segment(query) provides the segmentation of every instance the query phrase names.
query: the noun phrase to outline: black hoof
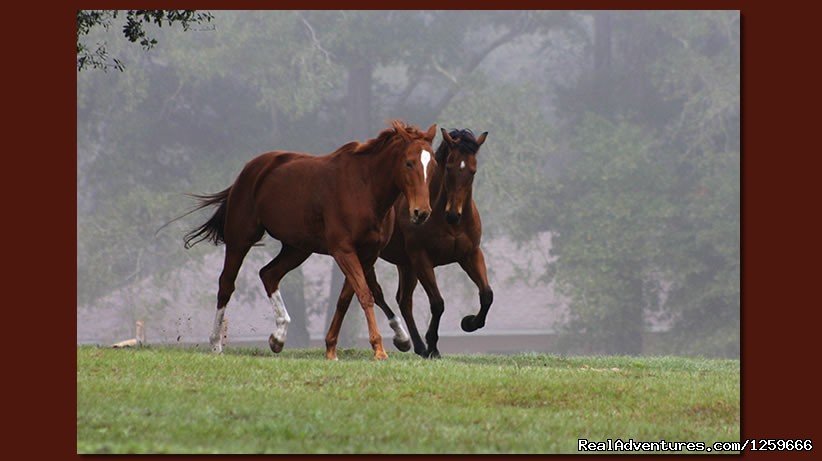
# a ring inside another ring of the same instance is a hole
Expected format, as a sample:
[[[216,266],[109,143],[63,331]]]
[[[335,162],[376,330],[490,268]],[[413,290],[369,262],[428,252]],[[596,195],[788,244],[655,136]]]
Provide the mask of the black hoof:
[[[438,350],[434,349],[436,350],[427,351],[426,356],[427,358],[432,359],[437,359],[441,358],[441,356]]]
[[[402,352],[406,352],[410,350],[412,346],[412,344],[410,340],[401,341],[400,339],[396,337],[393,339],[393,343],[398,350]]]
[[[469,315],[462,318],[461,325],[462,330],[469,333],[475,331],[483,326],[478,324],[477,320],[475,315]]]
[[[427,356],[427,350],[424,348],[416,348],[415,346],[414,353],[424,358],[428,357]]]
[[[269,338],[269,345],[271,350],[275,353],[279,353],[283,350],[284,344],[284,343],[276,339],[275,338],[273,334],[271,334]]]

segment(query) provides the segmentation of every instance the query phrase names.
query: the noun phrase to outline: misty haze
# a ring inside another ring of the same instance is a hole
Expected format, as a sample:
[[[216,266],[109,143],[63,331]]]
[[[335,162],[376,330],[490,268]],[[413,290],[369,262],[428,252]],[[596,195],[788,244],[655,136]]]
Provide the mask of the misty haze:
[[[363,142],[377,136],[395,118],[423,129],[437,123],[434,150],[443,140],[439,128],[489,132],[478,153],[472,194],[482,219],[482,247],[494,296],[484,328],[468,334],[461,329],[460,319],[481,309],[478,289],[458,263],[436,268],[436,279],[446,307],[439,327],[441,353],[534,351],[564,354],[687,355],[738,357],[740,349],[740,16],[735,11],[560,11],[372,11],[215,11],[210,22],[149,30],[158,43],[149,51],[126,41],[120,29],[96,29],[83,40],[91,46],[104,43],[108,59],[116,58],[124,68],[85,69],[77,73],[78,343],[107,345],[135,336],[135,321],[143,321],[147,343],[208,346],[225,248],[204,242],[186,251],[182,236],[207,220],[215,210],[204,209],[161,227],[198,204],[186,194],[215,193],[229,187],[247,162],[263,152],[288,150],[324,155],[353,140]],[[331,257],[316,254],[285,277],[280,288],[292,319],[285,348],[322,347],[344,278]],[[257,272],[278,253],[281,243],[267,236],[245,257],[228,310],[228,346],[265,345],[276,321]],[[369,348],[365,317],[355,297],[344,321],[339,346]],[[397,268],[379,259],[375,271],[390,306],[397,314]],[[424,337],[431,315],[427,293],[418,285],[413,297],[414,319]],[[385,315],[375,310],[388,355],[396,354]]]

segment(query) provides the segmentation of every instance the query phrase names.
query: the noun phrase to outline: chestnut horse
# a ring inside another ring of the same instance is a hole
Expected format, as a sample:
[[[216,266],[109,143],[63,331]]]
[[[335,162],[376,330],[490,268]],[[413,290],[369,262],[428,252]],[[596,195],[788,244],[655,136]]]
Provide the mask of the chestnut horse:
[[[472,198],[472,186],[477,167],[477,153],[487,137],[487,131],[476,138],[470,130],[454,130],[449,133],[442,129],[443,140],[435,153],[437,166],[431,175],[429,190],[433,210],[428,222],[416,227],[408,217],[400,213],[409,203],[401,197],[394,206],[397,213],[395,228],[391,239],[379,256],[396,265],[399,273],[397,300],[412,337],[415,353],[424,357],[437,358],[441,355],[437,348],[439,323],[444,310],[444,303],[435,279],[434,267],[457,262],[479,288],[480,310],[477,315],[468,315],[462,319],[461,328],[468,333],[483,327],[493,299],[493,292],[488,282],[483,252],[480,247],[481,235],[480,215]],[[427,349],[418,332],[412,313],[412,295],[419,279],[429,299],[432,316],[426,335]],[[344,315],[355,292],[346,280],[337,305],[337,315]],[[365,275],[373,281],[376,302],[390,319],[394,315],[385,301],[373,270]],[[335,344],[339,329],[339,324],[332,324],[326,339],[328,348],[330,342]]]
[[[268,340],[272,351],[278,354],[283,348],[290,319],[279,291],[279,283],[286,274],[300,265],[313,253],[330,254],[339,266],[363,307],[367,321],[370,341],[376,359],[387,359],[374,315],[372,290],[365,274],[373,272],[373,264],[390,237],[394,223],[393,205],[401,193],[407,208],[399,213],[406,221],[420,225],[426,221],[431,211],[427,178],[432,149],[430,144],[436,133],[436,124],[423,133],[417,128],[393,120],[391,127],[365,143],[351,142],[324,156],[279,151],[262,154],[247,163],[232,186],[216,194],[199,196],[199,208],[218,204],[218,209],[206,223],[190,232],[185,238],[187,249],[205,239],[217,244],[226,243],[225,261],[219,280],[215,320],[210,340],[213,352],[221,352],[220,329],[227,304],[234,290],[234,283],[243,260],[249,249],[267,233],[283,243],[279,254],[260,270],[259,274],[274,311],[276,328]],[[392,318],[396,343],[408,343],[407,335],[397,320]]]

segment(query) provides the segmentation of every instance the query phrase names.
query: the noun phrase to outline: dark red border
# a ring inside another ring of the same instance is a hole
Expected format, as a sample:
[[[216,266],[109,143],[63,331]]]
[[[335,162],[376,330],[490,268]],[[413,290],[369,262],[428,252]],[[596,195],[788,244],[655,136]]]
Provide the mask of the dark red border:
[[[808,9],[764,2],[707,0],[631,1],[586,0],[543,2],[510,1],[479,4],[422,0],[348,3],[345,8],[461,9],[546,8],[571,9],[741,9],[743,18],[742,66],[743,70],[743,193],[742,210],[743,269],[742,426],[743,438],[810,438],[822,446],[815,413],[819,406],[817,368],[819,302],[811,291],[820,275],[814,220],[820,214],[818,125],[819,73],[814,43],[819,43],[818,16]],[[76,297],[76,90],[74,11],[79,8],[134,7],[134,2],[89,1],[63,2],[36,10],[7,10],[4,39],[4,94],[11,102],[4,105],[6,118],[3,140],[13,142],[4,152],[4,248],[10,250],[5,260],[4,292],[12,296],[5,304],[3,340],[5,424],[4,455],[43,455],[51,459],[76,458],[76,357],[75,353]],[[234,2],[174,1],[175,8],[336,8],[328,2],[287,0],[275,3],[243,0]],[[27,329],[29,315],[49,319],[45,331]],[[172,2],[148,1],[138,6],[161,8]],[[747,452],[745,458],[763,454]]]

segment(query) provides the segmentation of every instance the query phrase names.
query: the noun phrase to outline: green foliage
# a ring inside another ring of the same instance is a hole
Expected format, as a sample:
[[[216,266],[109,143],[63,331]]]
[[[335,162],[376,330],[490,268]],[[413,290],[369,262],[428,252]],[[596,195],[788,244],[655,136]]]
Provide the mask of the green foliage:
[[[169,235],[154,236],[155,223],[162,219],[169,205],[169,195],[160,195],[144,187],[135,187],[123,196],[112,196],[97,203],[94,216],[78,214],[78,278],[81,282],[78,292],[78,304],[90,303],[97,295],[137,282],[151,272],[153,266],[165,259],[165,248],[176,243],[176,239]],[[128,210],[129,218],[128,225],[124,225],[123,210]]]
[[[556,179],[549,184],[534,184],[535,197],[550,197],[547,204],[536,198],[518,215],[527,232],[546,228],[555,233],[553,255],[558,257],[548,273],[555,275],[559,290],[570,298],[571,320],[566,327],[568,342],[587,345],[592,351],[642,352],[642,331],[654,326],[645,324],[651,318],[657,327],[671,325],[670,350],[693,354],[739,356],[739,231],[740,227],[739,106],[739,55],[738,14],[733,12],[648,12],[633,14],[609,13],[620,27],[614,27],[614,61],[607,75],[585,75],[572,87],[559,91],[559,102],[569,126],[569,148]],[[605,97],[605,104],[591,96]]]
[[[154,23],[158,28],[167,25],[180,24],[183,30],[187,30],[194,24],[200,24],[211,21],[212,17],[211,13],[201,13],[193,10],[77,10],[77,67],[78,71],[89,68],[101,69],[105,70],[112,68],[123,71],[125,67],[123,61],[115,57],[110,58],[105,42],[98,42],[92,47],[83,39],[95,28],[101,27],[108,30],[120,15],[124,16],[124,22],[122,26],[122,33],[127,40],[132,43],[139,42],[143,50],[150,50],[158,43],[157,39],[147,35],[145,25]]]
[[[653,304],[658,295],[648,290],[659,278],[661,251],[668,228],[666,224],[673,214],[675,206],[667,199],[666,188],[670,181],[670,173],[665,171],[656,151],[650,148],[650,141],[637,127],[627,123],[615,124],[597,116],[588,115],[582,123],[572,145],[577,155],[554,189],[548,191],[548,198],[557,204],[551,227],[555,232],[553,254],[557,258],[556,278],[558,290],[570,299],[571,320],[566,327],[577,334],[570,338],[586,343],[596,351],[620,351],[624,353],[641,353],[641,334],[644,328],[643,312]]]
[[[740,435],[740,373],[738,361],[676,358],[576,357],[530,354],[512,356],[454,355],[433,362],[410,354],[393,354],[387,362],[374,363],[368,351],[341,350],[339,363],[326,361],[322,350],[286,351],[274,358],[269,351],[228,349],[222,357],[191,349],[147,348],[139,350],[118,350],[83,347],[77,350],[77,447],[81,453],[577,453],[577,439],[694,440],[707,442],[737,440]]]
[[[465,84],[464,96],[455,98],[439,118],[444,129],[469,128],[477,135],[488,130],[488,136],[478,155],[478,170],[474,183],[474,198],[482,214],[484,234],[490,236],[499,235],[520,229],[517,219],[527,212],[528,198],[534,196],[533,186],[542,184],[547,172],[546,161],[556,148],[552,128],[540,110],[537,89],[530,85],[522,85],[493,83],[478,75]],[[525,232],[532,236],[530,229]]]
[[[194,204],[182,194],[189,192],[211,192],[222,189],[231,182],[246,160],[240,154],[260,151],[261,140],[267,137],[269,124],[265,113],[256,108],[256,99],[240,88],[218,81],[204,82],[201,87],[180,86],[178,78],[164,66],[150,61],[121,73],[82,73],[78,83],[78,300],[83,305],[131,282],[136,282],[158,271],[162,272],[179,266],[188,257],[180,245],[184,227],[178,223],[154,235],[164,223],[181,214]],[[248,113],[239,119],[218,119],[210,108],[229,103],[244,105]],[[202,130],[202,125],[211,126],[220,125],[222,129]],[[192,254],[203,255],[203,249],[196,249]],[[150,265],[144,258],[153,254]],[[183,135],[195,131],[199,136]],[[143,255],[142,263],[138,263],[138,255]]]
[[[215,34],[206,34],[205,37],[189,35],[181,37],[179,46],[174,49],[171,57],[177,64],[176,68],[182,82],[196,84],[216,79],[234,80],[256,92],[258,107],[268,112],[273,109],[291,120],[296,120],[315,109],[336,87],[340,70],[321,47],[318,48],[300,20],[302,13],[294,11],[258,12],[223,11],[215,14],[215,26],[220,30],[231,30],[231,41],[215,39]]]

